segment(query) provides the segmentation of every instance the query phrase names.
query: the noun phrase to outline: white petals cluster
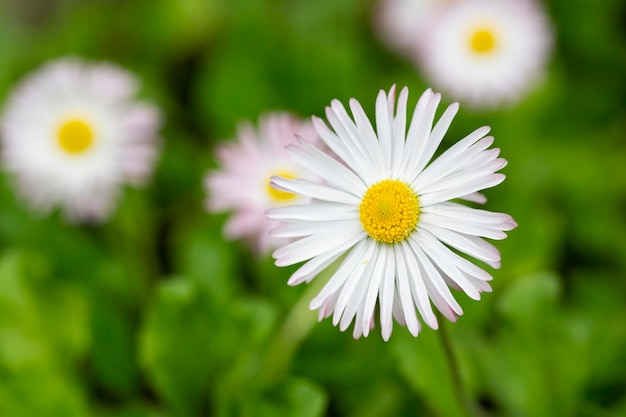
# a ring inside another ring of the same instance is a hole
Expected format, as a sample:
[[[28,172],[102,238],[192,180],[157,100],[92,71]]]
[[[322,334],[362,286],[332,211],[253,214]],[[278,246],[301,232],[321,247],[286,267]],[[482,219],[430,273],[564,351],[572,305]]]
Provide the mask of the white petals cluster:
[[[489,149],[494,140],[487,127],[477,129],[444,152],[440,157],[432,160],[458,109],[457,103],[449,106],[433,127],[440,96],[428,90],[420,97],[411,118],[407,119],[408,89],[401,89],[396,108],[394,87],[388,94],[381,90],[376,102],[376,129],[372,125],[357,100],[350,100],[351,117],[339,101],[335,100],[325,109],[330,128],[320,119],[314,117],[314,125],[324,143],[337,157],[332,157],[309,144],[301,143],[288,146],[288,152],[301,167],[319,175],[323,181],[312,181],[275,177],[271,180],[276,188],[310,198],[310,203],[292,205],[268,210],[268,217],[283,223],[271,233],[275,236],[296,239],[273,253],[278,267],[304,262],[288,281],[290,285],[309,282],[332,263],[343,257],[337,269],[310,306],[319,310],[320,319],[331,316],[342,331],[354,322],[354,337],[367,336],[375,320],[375,313],[378,306],[383,339],[388,340],[392,331],[394,318],[416,336],[422,328],[417,313],[429,327],[438,328],[432,304],[448,319],[454,320],[464,312],[453,296],[450,287],[460,289],[473,299],[479,299],[481,292],[490,291],[490,275],[456,252],[461,252],[496,268],[500,267],[500,254],[495,247],[483,238],[502,239],[517,225],[509,215],[471,208],[454,200],[485,201],[478,192],[501,183],[505,177],[497,171],[506,165],[497,148]],[[365,193],[374,185],[386,180],[409,186],[419,202],[419,216],[416,226],[405,239],[397,243],[382,243],[368,234],[360,218],[360,207]]]

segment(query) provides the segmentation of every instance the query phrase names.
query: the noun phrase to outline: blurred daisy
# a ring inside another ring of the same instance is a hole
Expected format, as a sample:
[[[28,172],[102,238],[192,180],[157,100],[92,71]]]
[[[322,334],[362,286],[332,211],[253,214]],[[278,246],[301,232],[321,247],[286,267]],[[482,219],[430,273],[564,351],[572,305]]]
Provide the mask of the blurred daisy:
[[[490,275],[457,253],[465,253],[495,268],[500,267],[500,255],[497,249],[482,238],[501,239],[517,225],[509,215],[471,208],[452,200],[458,199],[484,203],[484,196],[477,191],[500,184],[505,178],[499,171],[507,162],[499,156],[499,149],[487,149],[494,143],[487,127],[478,128],[429,164],[458,109],[457,103],[450,105],[433,128],[432,124],[441,96],[428,90],[419,99],[407,130],[407,88],[401,91],[395,113],[395,87],[387,95],[381,90],[376,102],[376,132],[355,99],[350,101],[352,118],[336,99],[325,111],[332,130],[320,119],[314,117],[314,126],[326,145],[339,157],[338,161],[306,142],[288,146],[288,152],[301,167],[320,176],[325,183],[275,176],[271,182],[280,190],[313,199],[309,202],[268,210],[268,217],[284,222],[272,232],[274,236],[298,239],[273,252],[278,267],[306,261],[289,279],[290,286],[310,280],[336,260],[341,259],[339,267],[309,306],[319,310],[319,319],[333,315],[333,323],[343,331],[354,321],[354,337],[367,336],[374,321],[375,307],[379,306],[382,335],[386,341],[392,333],[392,316],[415,336],[422,329],[416,310],[427,325],[437,329],[438,323],[430,302],[452,322],[463,313],[448,286],[464,291],[472,299],[479,299],[481,292],[490,291]]]
[[[422,42],[438,13],[454,0],[381,0],[374,15],[374,26],[383,41],[392,49],[410,58],[415,57],[419,52]]]
[[[217,156],[222,168],[206,175],[205,184],[208,194],[205,207],[211,212],[234,211],[225,224],[224,235],[231,239],[246,239],[257,253],[264,253],[284,243],[284,239],[278,239],[270,236],[268,231],[278,224],[266,218],[265,213],[269,208],[308,201],[308,198],[275,189],[270,186],[270,178],[276,174],[288,178],[303,178],[302,170],[289,158],[284,146],[296,142],[296,134],[309,140],[315,140],[317,135],[310,122],[301,120],[287,113],[273,112],[261,117],[257,131],[250,123],[243,123],[239,126],[236,143],[226,144],[217,149]]]
[[[153,169],[158,149],[157,131],[160,124],[158,111],[152,106],[133,100],[139,85],[133,75],[115,65],[104,63],[92,64],[76,59],[62,59],[47,65],[26,77],[15,89],[8,101],[1,122],[2,144],[2,157],[5,167],[15,178],[20,194],[36,210],[44,212],[59,206],[71,221],[100,221],[107,217],[113,208],[122,183],[141,185],[147,181]]]
[[[463,0],[452,3],[438,17],[435,24],[431,25],[425,37],[418,60],[431,82],[458,100],[463,100],[476,107],[489,107],[517,100],[527,91],[543,72],[552,42],[552,32],[546,13],[538,4],[531,0]]]

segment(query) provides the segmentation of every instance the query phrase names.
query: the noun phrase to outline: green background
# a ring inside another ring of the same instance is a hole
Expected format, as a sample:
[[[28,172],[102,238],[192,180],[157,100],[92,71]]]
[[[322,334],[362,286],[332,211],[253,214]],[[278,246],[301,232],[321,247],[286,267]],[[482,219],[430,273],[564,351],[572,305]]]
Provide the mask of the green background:
[[[126,190],[114,216],[102,226],[71,226],[57,214],[43,218],[26,211],[6,174],[0,178],[0,416],[194,417],[207,416],[355,416],[463,416],[438,332],[426,329],[415,339],[400,325],[386,344],[377,330],[366,339],[356,340],[300,307],[312,297],[306,285],[290,288],[285,284],[292,269],[277,269],[268,257],[258,259],[241,243],[224,242],[220,234],[225,217],[204,212],[202,178],[208,169],[215,168],[214,145],[233,137],[236,123],[274,109],[290,110],[304,117],[322,114],[331,99],[357,98],[372,117],[377,90],[408,85],[412,104],[429,83],[407,62],[389,51],[372,30],[373,1],[353,0],[130,0],[1,0],[0,5],[0,103],[23,76],[48,60],[70,55],[112,61],[136,73],[143,80],[142,97],[156,103],[165,112],[164,147],[152,185],[144,190]],[[493,416],[563,416],[596,417],[626,416],[626,4],[620,0],[577,1],[553,0],[546,4],[556,29],[556,43],[544,83],[513,107],[480,113],[463,106],[443,144],[447,146],[481,125],[489,125],[506,160],[506,182],[488,193],[487,209],[511,213],[520,225],[506,241],[496,243],[503,255],[503,268],[494,272],[493,291],[478,302],[456,295],[466,314],[447,328],[458,358],[461,380],[472,400]]]

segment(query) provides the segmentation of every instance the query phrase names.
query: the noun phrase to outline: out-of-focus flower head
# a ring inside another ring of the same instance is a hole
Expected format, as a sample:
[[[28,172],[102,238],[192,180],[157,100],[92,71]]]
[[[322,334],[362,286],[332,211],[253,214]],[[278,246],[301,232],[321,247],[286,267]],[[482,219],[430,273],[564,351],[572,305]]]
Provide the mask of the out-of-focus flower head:
[[[401,52],[423,71],[429,83],[449,94],[453,99],[465,102],[475,108],[489,108],[518,101],[542,76],[553,44],[553,32],[547,13],[536,0],[412,0],[384,0],[381,16],[387,16],[381,30],[393,44],[402,45]],[[415,29],[406,23],[416,12],[415,3],[422,4],[427,12],[415,18],[418,23]]]
[[[382,40],[388,47],[410,59],[415,59],[422,45],[422,41],[437,15],[444,9],[447,4],[457,0],[380,0],[373,16],[374,26]]]
[[[208,173],[205,179],[205,187],[208,194],[206,201],[206,209],[211,212],[232,211],[224,227],[224,236],[229,239],[245,239],[257,254],[263,254],[285,242],[285,240],[271,237],[268,232],[278,224],[268,219],[265,214],[268,209],[289,204],[298,204],[308,201],[308,198],[275,189],[270,186],[270,178],[275,175],[296,179],[311,178],[311,174],[296,165],[287,154],[285,147],[298,141],[316,142],[319,138],[311,123],[286,112],[270,112],[260,117],[258,128],[247,122],[239,124],[236,142],[221,145],[216,151],[220,168]]]
[[[75,58],[64,58],[47,64],[29,75],[16,86],[5,107],[1,120],[2,160],[5,168],[15,179],[19,193],[35,211],[45,212],[58,207],[71,222],[102,222],[113,210],[122,184],[143,185],[148,181],[153,170],[160,146],[159,141],[160,113],[154,106],[135,100],[139,82],[131,73],[113,64],[88,62]]]
[[[376,101],[376,131],[356,100],[350,100],[351,117],[341,103],[334,99],[326,113],[331,129],[320,119],[314,119],[314,125],[325,145],[335,153],[336,159],[307,143],[290,145],[287,150],[298,164],[320,174],[320,181],[296,180],[282,176],[273,177],[272,182],[277,189],[311,199],[309,204],[291,205],[268,210],[268,217],[284,223],[271,232],[276,237],[297,239],[273,252],[278,267],[305,262],[289,279],[289,285],[309,282],[335,261],[340,260],[339,266],[321,291],[311,302],[310,307],[319,310],[319,319],[333,315],[333,323],[344,330],[354,321],[354,337],[367,336],[375,321],[374,316],[378,304],[382,334],[385,341],[391,336],[394,318],[416,336],[422,328],[417,313],[428,326],[437,329],[438,323],[430,302],[447,318],[453,321],[464,312],[453,296],[449,287],[461,290],[474,299],[479,299],[481,292],[490,291],[491,275],[457,253],[461,252],[496,268],[500,266],[500,252],[483,238],[502,239],[517,225],[510,215],[471,208],[456,200],[484,202],[486,198],[478,191],[498,185],[506,178],[498,171],[506,165],[497,148],[489,149],[495,140],[487,135],[489,128],[481,127],[432,160],[458,109],[457,103],[450,105],[433,128],[435,115],[441,96],[428,90],[420,98],[411,119],[407,120],[408,89],[404,88],[395,104],[395,87],[387,94],[381,90]]]

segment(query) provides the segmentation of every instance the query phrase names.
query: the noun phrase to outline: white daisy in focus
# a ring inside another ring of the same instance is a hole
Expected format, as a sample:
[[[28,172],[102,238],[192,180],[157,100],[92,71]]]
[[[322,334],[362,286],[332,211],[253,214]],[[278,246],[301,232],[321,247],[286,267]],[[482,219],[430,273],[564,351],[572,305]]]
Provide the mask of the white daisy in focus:
[[[269,210],[267,216],[284,223],[271,232],[276,237],[298,239],[273,252],[278,267],[306,261],[290,278],[289,285],[309,282],[333,262],[343,257],[336,271],[309,306],[319,310],[319,319],[333,315],[333,323],[343,331],[354,321],[354,337],[367,336],[374,322],[375,309],[378,304],[383,339],[388,340],[392,331],[392,316],[416,336],[422,328],[416,310],[427,325],[435,329],[439,326],[430,302],[448,319],[453,321],[463,313],[448,286],[464,291],[472,299],[480,299],[480,292],[491,291],[489,274],[457,253],[467,254],[495,268],[500,267],[500,255],[497,249],[483,238],[502,239],[517,225],[510,215],[471,208],[452,200],[486,201],[479,191],[500,184],[505,178],[499,171],[507,162],[499,156],[499,149],[489,149],[494,139],[487,135],[489,128],[483,127],[468,135],[429,164],[459,107],[456,103],[449,106],[433,128],[433,121],[441,96],[428,90],[419,99],[407,129],[407,88],[401,91],[395,113],[395,87],[387,95],[381,90],[376,101],[376,131],[371,125],[360,104],[354,99],[350,100],[351,118],[339,100],[334,100],[325,112],[332,130],[320,119],[314,118],[314,126],[324,142],[340,159],[334,159],[306,142],[288,146],[288,152],[301,167],[320,176],[325,183],[281,177],[272,177],[272,184],[280,190],[312,199],[310,203],[293,205]]]
[[[284,112],[274,112],[261,116],[258,129],[248,123],[243,123],[238,127],[237,142],[223,145],[216,152],[221,168],[209,173],[204,180],[208,196],[206,203],[207,210],[212,212],[233,211],[224,226],[224,236],[230,239],[245,239],[259,255],[286,243],[285,240],[272,237],[268,232],[278,224],[268,219],[264,214],[268,209],[294,203],[307,202],[308,198],[275,189],[270,186],[271,176],[278,175],[288,178],[302,178],[306,176],[287,154],[285,146],[296,142],[296,135],[312,141],[317,140],[318,136],[311,123]]]
[[[543,74],[552,44],[553,35],[550,23],[544,9],[532,0],[464,0],[452,3],[440,14],[423,39],[423,45],[418,62],[430,82],[457,100],[461,100],[475,107],[487,108],[518,100]]]
[[[6,104],[1,123],[2,145],[2,159],[6,170],[15,177],[20,194],[34,210],[45,212],[59,206],[70,221],[96,222],[104,220],[113,209],[122,184],[141,185],[146,183],[154,167],[159,147],[157,132],[160,125],[160,115],[155,107],[133,100],[138,88],[138,82],[132,74],[114,65],[106,63],[88,63],[74,58],[59,60],[49,64],[27,76],[16,88]]]

